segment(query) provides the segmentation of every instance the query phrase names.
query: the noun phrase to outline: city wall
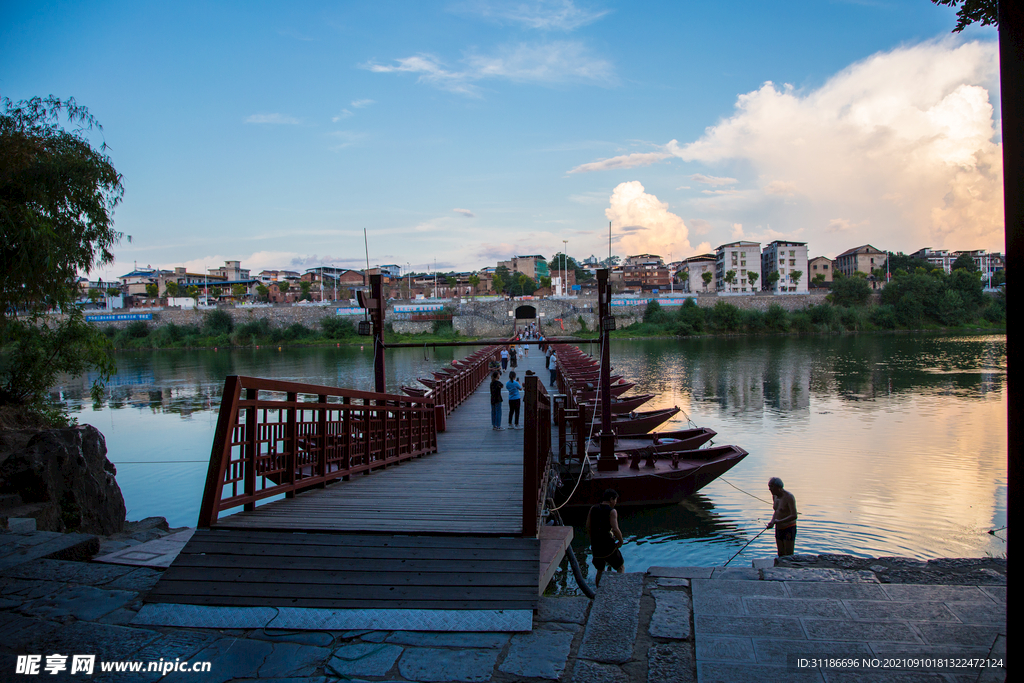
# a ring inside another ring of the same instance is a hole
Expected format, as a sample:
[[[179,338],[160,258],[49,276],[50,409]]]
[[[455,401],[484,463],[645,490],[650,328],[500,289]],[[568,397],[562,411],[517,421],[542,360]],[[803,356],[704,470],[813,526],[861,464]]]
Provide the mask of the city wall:
[[[446,304],[445,312],[452,314],[453,329],[465,336],[482,337],[511,335],[518,310],[522,316],[532,306],[536,318],[518,320],[519,328],[529,322],[537,322],[545,335],[575,334],[584,328],[590,331],[597,329],[597,302],[593,297],[568,300],[547,299],[520,301],[465,301]],[[230,315],[236,324],[243,324],[265,318],[275,327],[286,327],[298,323],[313,329],[319,328],[322,318],[336,316],[334,306],[275,305],[268,307],[227,307],[219,309]],[[805,294],[779,295],[768,294],[725,296],[702,294],[694,298],[699,307],[711,308],[721,301],[745,310],[765,311],[774,303],[790,311],[825,302],[826,291]],[[132,309],[133,313],[153,312],[152,327],[169,324],[201,326],[207,310],[161,309]],[[434,323],[430,321],[411,321],[393,313],[394,304],[415,303],[397,301],[389,303],[386,317],[396,332],[410,334],[432,331]],[[645,304],[636,306],[612,306],[619,330],[643,319]],[[99,327],[125,328],[131,321],[95,322]],[[354,323],[362,316],[348,316]]]

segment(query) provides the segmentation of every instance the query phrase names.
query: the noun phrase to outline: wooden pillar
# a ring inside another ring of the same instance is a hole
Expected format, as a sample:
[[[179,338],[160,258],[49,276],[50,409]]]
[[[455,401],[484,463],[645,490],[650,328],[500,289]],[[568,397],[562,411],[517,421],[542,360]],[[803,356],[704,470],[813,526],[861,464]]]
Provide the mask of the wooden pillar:
[[[371,321],[373,326],[374,346],[374,369],[375,389],[376,393],[385,393],[385,383],[384,324],[384,316],[385,307],[382,292],[382,274],[370,275],[371,301]]]
[[[614,325],[614,319],[611,314],[610,307],[611,288],[608,269],[599,269],[597,273],[598,285],[601,350],[600,373],[600,405],[601,413],[600,456],[598,460],[598,471],[618,471],[618,463],[614,454],[615,435],[612,428],[610,379],[610,332]],[[581,416],[587,412],[581,408]]]
[[[537,415],[538,407],[538,376],[528,374],[525,378],[525,394],[523,474],[523,500],[522,523],[524,537],[537,537],[538,481],[538,457],[539,453]]]

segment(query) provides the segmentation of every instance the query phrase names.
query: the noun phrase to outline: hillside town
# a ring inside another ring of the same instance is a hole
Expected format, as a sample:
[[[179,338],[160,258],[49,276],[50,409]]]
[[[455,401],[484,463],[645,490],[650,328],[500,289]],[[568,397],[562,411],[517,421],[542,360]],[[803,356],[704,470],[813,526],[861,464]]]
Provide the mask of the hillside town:
[[[864,277],[874,291],[883,288],[898,268],[921,267],[950,273],[958,258],[972,259],[986,289],[1005,282],[1005,256],[983,250],[957,251],[923,248],[908,255],[881,250],[869,244],[853,247],[832,258],[824,256],[809,257],[807,242],[776,240],[766,245],[752,241],[738,241],[720,245],[715,251],[666,263],[660,255],[648,254],[579,259],[560,253],[548,260],[542,255],[519,255],[475,271],[450,272],[416,272],[395,263],[360,270],[324,265],[298,270],[263,270],[255,274],[239,261],[226,261],[225,265],[194,273],[181,266],[168,269],[138,265],[115,281],[79,279],[80,300],[84,305],[107,309],[164,305],[188,307],[222,304],[283,304],[303,302],[348,302],[357,290],[367,286],[371,275],[381,274],[389,300],[470,298],[492,296],[570,296],[584,294],[595,284],[595,270],[608,266],[614,293],[625,296],[717,295],[798,294],[829,287],[836,277]]]

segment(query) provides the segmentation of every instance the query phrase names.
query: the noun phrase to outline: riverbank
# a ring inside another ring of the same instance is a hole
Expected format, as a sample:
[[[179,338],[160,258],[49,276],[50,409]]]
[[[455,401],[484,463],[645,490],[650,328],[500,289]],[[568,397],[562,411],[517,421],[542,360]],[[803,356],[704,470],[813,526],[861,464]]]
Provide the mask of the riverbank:
[[[188,627],[155,624],[145,607],[145,596],[160,577],[161,569],[89,561],[94,553],[130,545],[140,557],[175,531],[153,522],[132,527],[115,539],[92,538],[87,555],[49,552],[70,534],[0,532],[0,671],[17,679],[18,655],[38,655],[40,675],[54,651],[68,656],[56,665],[65,667],[47,680],[77,680],[82,674],[70,675],[73,654],[95,655],[95,678],[104,681],[124,680],[125,673],[102,674],[102,662],[208,663],[208,671],[188,676],[201,681],[288,679],[296,683],[325,683],[333,680],[524,682],[551,681],[637,683],[775,680],[816,681],[878,680],[1003,681],[1006,674],[1006,563],[992,558],[931,560],[931,573],[903,582],[890,572],[832,567],[791,568],[787,562],[857,562],[903,564],[896,558],[850,558],[846,556],[802,556],[776,564],[770,557],[755,563],[761,568],[651,567],[646,573],[606,574],[593,602],[583,597],[541,598],[529,633],[508,633],[289,629],[245,626],[243,608],[221,613],[218,624]],[[137,678],[146,682],[160,677],[151,673]]]

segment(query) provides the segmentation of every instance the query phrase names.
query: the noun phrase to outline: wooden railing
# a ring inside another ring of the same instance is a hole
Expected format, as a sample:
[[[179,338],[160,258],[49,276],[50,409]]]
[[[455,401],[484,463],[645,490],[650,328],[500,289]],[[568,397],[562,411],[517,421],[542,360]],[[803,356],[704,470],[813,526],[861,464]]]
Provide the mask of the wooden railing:
[[[525,376],[523,486],[523,537],[537,537],[543,507],[546,497],[551,460],[551,401],[543,382],[535,374],[529,373]]]
[[[438,377],[435,372],[436,384],[426,396],[433,398],[435,404],[444,406],[446,416],[467,399],[490,374],[489,363],[498,359],[500,351],[500,346],[488,346],[444,368],[445,377]]]
[[[230,375],[225,384],[198,524],[199,528],[213,525],[222,511],[240,506],[247,510],[254,509],[257,501],[282,494],[291,498],[297,491],[437,451],[434,399],[364,392],[314,385]]]

